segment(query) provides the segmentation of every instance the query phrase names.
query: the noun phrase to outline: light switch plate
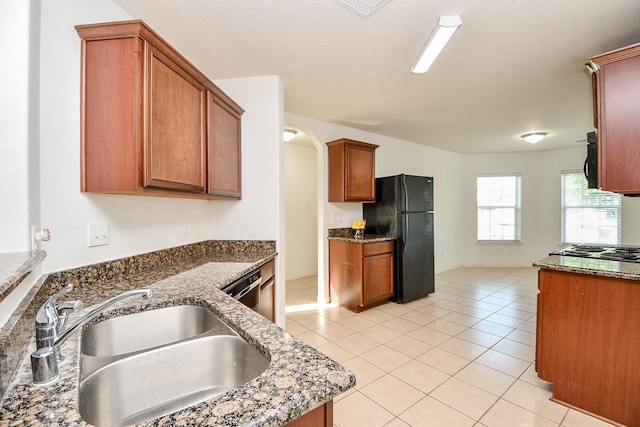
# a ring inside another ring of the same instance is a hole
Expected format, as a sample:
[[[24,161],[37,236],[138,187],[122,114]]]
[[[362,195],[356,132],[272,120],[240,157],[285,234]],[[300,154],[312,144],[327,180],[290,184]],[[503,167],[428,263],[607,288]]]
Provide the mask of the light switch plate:
[[[88,246],[91,247],[105,245],[109,245],[109,225],[107,221],[92,221],[88,223]]]

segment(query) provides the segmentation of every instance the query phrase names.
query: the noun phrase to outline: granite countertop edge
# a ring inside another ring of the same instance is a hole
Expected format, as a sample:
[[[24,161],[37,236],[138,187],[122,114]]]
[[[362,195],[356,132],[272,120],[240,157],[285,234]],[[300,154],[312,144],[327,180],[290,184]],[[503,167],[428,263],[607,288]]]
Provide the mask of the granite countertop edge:
[[[539,268],[565,272],[592,275],[629,280],[640,281],[640,264],[636,263],[587,258],[583,258],[557,255],[551,255],[543,259],[535,262],[532,265]]]
[[[46,256],[46,252],[41,250],[29,251],[13,253],[8,253],[0,254],[0,302],[6,298],[21,282]]]
[[[219,290],[248,272],[265,264],[276,257],[274,253],[249,262],[209,262],[146,286],[154,291],[154,296],[149,300],[126,299],[94,321],[145,310],[184,304],[199,305],[210,309],[241,336],[271,360],[264,373],[245,385],[178,412],[140,424],[144,426],[175,425],[281,426],[328,402],[343,392],[355,386],[355,374]],[[23,358],[3,401],[3,418],[11,425],[36,425],[48,423],[64,426],[80,426],[87,425],[78,412],[78,381],[80,337],[77,333],[63,345],[62,350],[65,359],[60,366],[61,378],[51,386],[39,387],[31,383],[30,353],[35,347],[35,340],[31,340],[29,351]],[[69,324],[92,309],[95,305],[70,315]],[[99,293],[99,288],[91,291]]]
[[[365,234],[363,238],[358,238],[346,236],[329,236],[327,240],[336,240],[345,241],[349,242],[362,244],[389,241],[393,241],[397,238],[393,236],[375,235],[369,235]]]

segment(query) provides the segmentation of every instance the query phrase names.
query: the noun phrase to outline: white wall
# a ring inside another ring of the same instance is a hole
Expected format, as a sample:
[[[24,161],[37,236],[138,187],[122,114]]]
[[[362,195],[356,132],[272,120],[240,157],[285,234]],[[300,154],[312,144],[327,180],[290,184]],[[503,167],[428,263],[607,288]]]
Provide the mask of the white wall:
[[[286,122],[303,130],[322,148],[319,173],[321,188],[319,195],[320,227],[323,231],[319,243],[319,252],[322,260],[328,260],[327,229],[332,228],[350,227],[352,218],[362,218],[362,203],[328,203],[327,170],[327,151],[326,142],[345,137],[379,145],[376,151],[376,176],[385,176],[403,173],[430,176],[434,177],[435,239],[435,267],[437,272],[448,270],[461,265],[462,259],[459,255],[460,243],[462,239],[460,227],[463,216],[459,208],[462,183],[460,173],[462,166],[462,156],[455,153],[389,137],[286,113]],[[324,274],[326,287],[328,276],[328,263],[324,262],[319,269],[318,275]]]
[[[316,275],[318,270],[318,245],[317,232],[318,226],[317,215],[318,209],[317,182],[318,178],[317,163],[317,153],[315,147],[290,143],[285,143],[285,191],[286,237],[285,243],[287,248],[286,278],[287,280]]]
[[[529,153],[485,154],[463,155],[462,177],[463,181],[462,199],[460,209],[464,212],[462,249],[464,266],[529,266],[533,262],[545,257],[551,251],[560,247],[561,220],[561,191],[560,180],[562,171],[578,171],[582,169],[586,153],[586,146],[582,145],[575,148]],[[496,243],[476,244],[476,179],[478,174],[520,173],[522,178],[521,184],[522,198],[522,244]],[[640,200],[623,196],[622,223],[622,244],[640,244]]]
[[[59,0],[42,3],[41,146],[42,225],[51,229],[52,240],[42,245],[48,255],[43,264],[43,272],[55,271],[209,239],[276,239],[278,231],[278,159],[281,113],[281,82],[276,76],[223,80],[217,83],[246,110],[242,120],[243,196],[242,201],[211,201],[80,193],[79,137],[80,41],[73,25],[132,18],[111,0],[97,0],[89,3],[82,0]],[[107,220],[110,228],[110,245],[87,248],[87,221]],[[189,224],[189,233],[183,233],[183,222],[186,217]]]
[[[30,180],[29,169],[30,155],[37,159],[37,140],[31,130],[37,129],[37,75],[31,73],[32,68],[37,69],[38,41],[37,37],[39,29],[37,21],[32,24],[32,16],[38,17],[40,4],[36,1],[2,1],[0,5],[0,51],[4,57],[0,64],[0,142],[0,209],[0,253],[31,251],[30,230],[31,221],[30,186],[37,192],[37,183]]]

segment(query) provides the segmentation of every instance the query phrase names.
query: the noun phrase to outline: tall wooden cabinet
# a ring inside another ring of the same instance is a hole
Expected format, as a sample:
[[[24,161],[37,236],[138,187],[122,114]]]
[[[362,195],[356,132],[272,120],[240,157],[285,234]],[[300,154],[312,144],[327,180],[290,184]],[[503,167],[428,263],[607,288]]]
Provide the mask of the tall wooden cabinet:
[[[594,83],[594,110],[596,126],[598,130],[598,185],[603,190],[632,195],[640,195],[640,43],[591,58]]]
[[[394,249],[393,241],[369,242],[354,242],[346,240],[337,240],[329,239],[329,282],[332,301],[336,301],[342,307],[355,312],[359,312],[367,308],[384,303],[393,295]]]
[[[140,20],[75,26],[82,40],[81,89],[81,191],[96,192],[207,198],[241,198],[240,169],[240,117],[244,111],[204,75]]]
[[[343,138],[335,141],[328,142],[329,184],[328,202],[375,202],[375,150],[378,145]]]

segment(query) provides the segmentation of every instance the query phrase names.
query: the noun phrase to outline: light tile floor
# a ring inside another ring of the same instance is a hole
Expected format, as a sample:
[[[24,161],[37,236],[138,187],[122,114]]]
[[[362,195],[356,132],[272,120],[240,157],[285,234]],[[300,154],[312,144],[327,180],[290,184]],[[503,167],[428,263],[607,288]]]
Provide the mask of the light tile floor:
[[[502,427],[531,426],[593,427],[610,425],[599,420],[550,401],[551,385],[538,379],[534,369],[537,278],[537,268],[461,268],[436,275],[436,292],[425,298],[405,304],[390,303],[356,314],[340,308],[317,308],[287,313],[286,330],[353,371],[357,378],[357,386],[334,400],[334,425],[338,427],[413,426],[443,427],[472,426]],[[316,302],[317,276],[286,282],[286,304],[288,308]]]

